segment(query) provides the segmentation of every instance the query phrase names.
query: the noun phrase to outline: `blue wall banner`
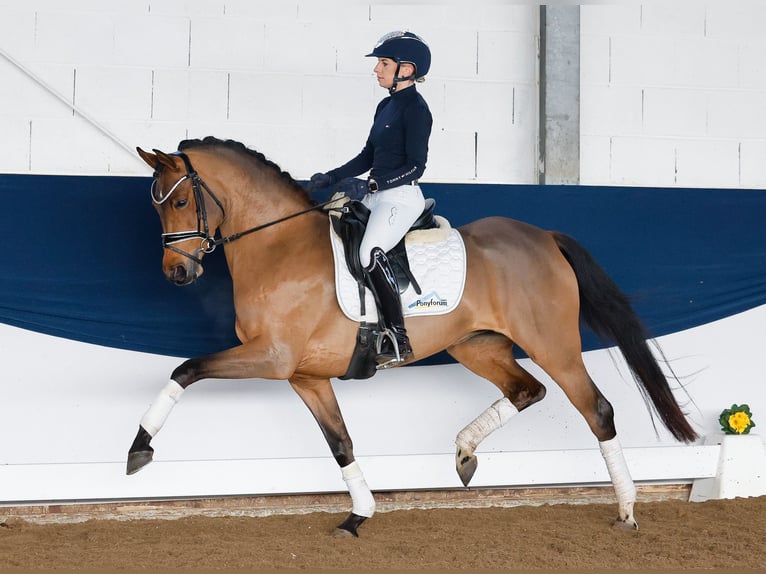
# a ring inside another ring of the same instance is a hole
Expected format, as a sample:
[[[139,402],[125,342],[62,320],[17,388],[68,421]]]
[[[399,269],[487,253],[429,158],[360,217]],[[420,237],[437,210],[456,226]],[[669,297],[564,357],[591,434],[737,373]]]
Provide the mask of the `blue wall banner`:
[[[5,245],[0,283],[0,322],[30,330],[99,345],[180,357],[194,357],[237,345],[230,280],[221,250],[205,257],[205,275],[193,285],[179,288],[166,281],[161,271],[160,223],[149,198],[150,177],[0,175],[1,219]],[[631,299],[652,336],[659,336],[694,327],[766,304],[766,190],[455,184],[422,184],[423,192],[437,201],[437,211],[456,227],[489,215],[502,215],[572,235],[588,249]],[[590,333],[583,333],[585,350],[605,346]],[[450,362],[444,353],[420,364]]]

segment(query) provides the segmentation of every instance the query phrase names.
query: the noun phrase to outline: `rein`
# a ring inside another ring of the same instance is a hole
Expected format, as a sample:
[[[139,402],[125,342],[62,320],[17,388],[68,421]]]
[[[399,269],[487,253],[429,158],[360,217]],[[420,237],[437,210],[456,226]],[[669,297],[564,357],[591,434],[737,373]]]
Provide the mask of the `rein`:
[[[180,151],[173,154],[181,157],[184,162],[187,173],[174,183],[169,192],[163,197],[157,197],[156,190],[157,173],[151,189],[152,201],[159,206],[167,200],[183,181],[190,179],[195,199],[198,223],[197,230],[163,233],[162,238],[163,248],[172,250],[189,258],[201,265],[200,253],[211,253],[220,245],[225,245],[250,234],[307,213],[321,209],[337,200],[329,200],[306,209],[254,227],[217,239],[210,234],[207,213],[201,188],[207,192],[219,208],[225,218],[225,210],[222,203],[204,181],[193,168],[187,155]],[[172,245],[198,237],[201,241],[200,248],[193,254],[182,250]]]
[[[286,216],[270,222],[218,239],[208,238],[206,242],[210,249],[204,252],[208,253],[212,251],[219,245],[230,243],[244,236],[249,234],[313,211],[320,209],[332,203],[336,203],[338,200],[329,200],[313,206],[304,210]]]

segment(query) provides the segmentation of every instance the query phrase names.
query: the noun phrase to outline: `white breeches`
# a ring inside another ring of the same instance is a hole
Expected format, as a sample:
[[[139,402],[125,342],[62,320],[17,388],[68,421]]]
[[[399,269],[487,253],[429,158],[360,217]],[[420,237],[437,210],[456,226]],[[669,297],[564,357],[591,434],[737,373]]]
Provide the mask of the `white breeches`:
[[[371,210],[365,234],[360,245],[360,256],[361,264],[366,268],[370,263],[370,253],[376,246],[387,252],[395,246],[404,236],[423,211],[425,202],[419,186],[408,184],[374,193],[369,193],[363,198],[362,203]]]

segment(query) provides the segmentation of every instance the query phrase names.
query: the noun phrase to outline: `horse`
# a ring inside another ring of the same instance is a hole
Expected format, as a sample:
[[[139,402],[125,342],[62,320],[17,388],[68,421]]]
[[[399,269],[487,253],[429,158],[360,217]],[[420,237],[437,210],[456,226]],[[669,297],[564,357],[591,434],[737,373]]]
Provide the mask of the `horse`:
[[[333,255],[328,237],[328,215],[299,183],[263,154],[235,141],[207,137],[201,140],[183,140],[175,152],[136,150],[141,158],[154,170],[151,195],[163,227],[162,272],[175,285],[191,284],[203,274],[203,257],[222,244],[233,285],[234,327],[240,346],[181,362],[141,419],[138,432],[128,451],[127,474],[134,474],[153,459],[152,441],[183,393],[191,384],[206,378],[287,380],[314,416],[348,487],[352,508],[347,518],[332,531],[338,536],[359,536],[358,527],[375,512],[375,501],[354,454],[353,444],[330,382],[346,373],[360,326],[343,314],[336,299]],[[480,442],[516,414],[543,399],[547,388],[517,362],[512,351],[516,345],[559,386],[595,435],[616,494],[618,509],[617,524],[627,529],[638,529],[633,510],[636,493],[615,429],[613,408],[586,371],[582,356],[580,319],[603,339],[617,343],[654,421],[655,414],[677,441],[693,442],[698,436],[681,409],[649,344],[653,342],[626,296],[583,246],[567,235],[504,217],[487,217],[456,228],[465,244],[466,272],[464,291],[458,307],[446,314],[405,319],[414,354],[409,363],[445,350],[455,361],[496,386],[502,396],[456,435],[456,472],[467,487],[478,465],[475,451]]]

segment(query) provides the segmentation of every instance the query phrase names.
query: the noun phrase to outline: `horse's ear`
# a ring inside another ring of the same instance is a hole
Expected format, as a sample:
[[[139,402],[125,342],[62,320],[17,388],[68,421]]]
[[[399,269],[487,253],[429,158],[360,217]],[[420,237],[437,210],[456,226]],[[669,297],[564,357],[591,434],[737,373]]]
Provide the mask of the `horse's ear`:
[[[153,149],[154,153],[146,152],[138,146],[136,149],[140,157],[151,167],[157,172],[162,166],[165,166],[172,170],[177,169],[177,166],[172,156],[169,155],[157,149]]]
[[[156,170],[158,166],[158,159],[156,155],[145,151],[139,147],[136,147],[136,150],[139,156],[151,167]]]

